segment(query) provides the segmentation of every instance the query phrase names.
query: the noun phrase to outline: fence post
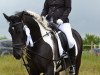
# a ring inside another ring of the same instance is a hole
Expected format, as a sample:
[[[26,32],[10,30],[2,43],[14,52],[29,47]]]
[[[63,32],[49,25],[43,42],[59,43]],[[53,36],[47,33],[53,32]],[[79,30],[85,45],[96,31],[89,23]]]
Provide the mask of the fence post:
[[[91,50],[93,50],[93,41],[91,41]]]

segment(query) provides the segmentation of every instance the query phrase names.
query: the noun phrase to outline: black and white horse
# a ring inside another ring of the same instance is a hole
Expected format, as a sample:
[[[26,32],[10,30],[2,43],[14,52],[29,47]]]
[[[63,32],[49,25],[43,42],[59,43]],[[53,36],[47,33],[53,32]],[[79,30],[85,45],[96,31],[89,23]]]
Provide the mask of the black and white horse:
[[[7,16],[5,13],[4,16],[7,20],[9,23],[9,31],[11,35],[12,39],[13,47],[13,54],[16,59],[18,59],[22,58],[24,54],[26,54],[26,58],[28,63],[28,70],[30,75],[40,75],[40,73],[43,73],[45,75],[59,75],[59,72],[55,72],[55,62],[57,62],[52,60],[56,59],[54,58],[59,59],[59,56],[57,52],[58,48],[57,40],[56,39],[53,33],[52,34],[52,29],[47,25],[49,25],[47,21],[46,22],[45,18],[33,12],[27,11],[22,11],[10,16]],[[73,35],[77,43],[78,49],[78,55],[76,57],[76,65],[75,63],[76,68],[75,71],[76,69],[76,74],[74,75],[78,75],[79,69],[81,62],[82,46],[82,40],[78,32],[74,30],[73,31]],[[28,30],[29,33],[27,33],[27,28]]]

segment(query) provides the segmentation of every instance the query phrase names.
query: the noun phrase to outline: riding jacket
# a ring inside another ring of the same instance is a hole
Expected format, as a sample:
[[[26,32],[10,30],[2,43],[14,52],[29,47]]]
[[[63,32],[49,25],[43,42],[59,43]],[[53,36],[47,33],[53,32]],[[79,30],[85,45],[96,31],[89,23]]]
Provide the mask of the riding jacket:
[[[46,19],[49,21],[51,21],[51,17],[52,18],[54,23],[56,23],[57,20],[60,19],[65,23],[70,21],[69,20],[68,18],[70,11],[71,13],[71,0],[46,0],[44,4],[44,7],[41,14],[42,16],[46,16]]]

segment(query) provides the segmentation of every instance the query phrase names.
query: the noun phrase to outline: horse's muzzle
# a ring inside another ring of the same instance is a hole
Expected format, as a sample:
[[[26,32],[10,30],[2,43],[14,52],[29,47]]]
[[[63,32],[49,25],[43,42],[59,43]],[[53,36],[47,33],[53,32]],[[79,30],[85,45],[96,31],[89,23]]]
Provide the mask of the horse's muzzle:
[[[16,59],[20,59],[21,58],[23,54],[21,50],[19,50],[13,49],[13,55]]]
[[[24,45],[23,47],[13,47],[13,55],[16,59],[20,59],[22,57],[24,53],[23,53],[25,49]]]

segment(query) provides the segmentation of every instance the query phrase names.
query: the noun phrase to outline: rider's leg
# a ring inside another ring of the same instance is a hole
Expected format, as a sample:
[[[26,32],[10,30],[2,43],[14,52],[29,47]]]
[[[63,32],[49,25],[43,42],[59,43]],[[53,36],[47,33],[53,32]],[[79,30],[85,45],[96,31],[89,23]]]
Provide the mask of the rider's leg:
[[[78,51],[77,53],[78,49],[77,51],[77,45],[75,39],[73,37],[71,28],[70,23],[63,23],[63,24],[59,26],[59,29],[64,32],[68,40],[69,47],[70,49],[74,47],[75,45],[75,52],[76,50],[75,54],[77,55]]]
[[[70,50],[68,50],[69,58],[71,62],[70,71],[72,73],[74,73],[73,75],[75,74],[75,54],[77,55],[77,47],[75,39],[73,37],[71,28],[70,23],[65,23],[61,25],[60,24],[59,29],[64,32],[67,37]]]
[[[75,75],[75,57],[76,59],[75,54],[75,46],[69,50],[68,51],[70,63],[71,64],[69,68],[69,72],[71,75]]]

